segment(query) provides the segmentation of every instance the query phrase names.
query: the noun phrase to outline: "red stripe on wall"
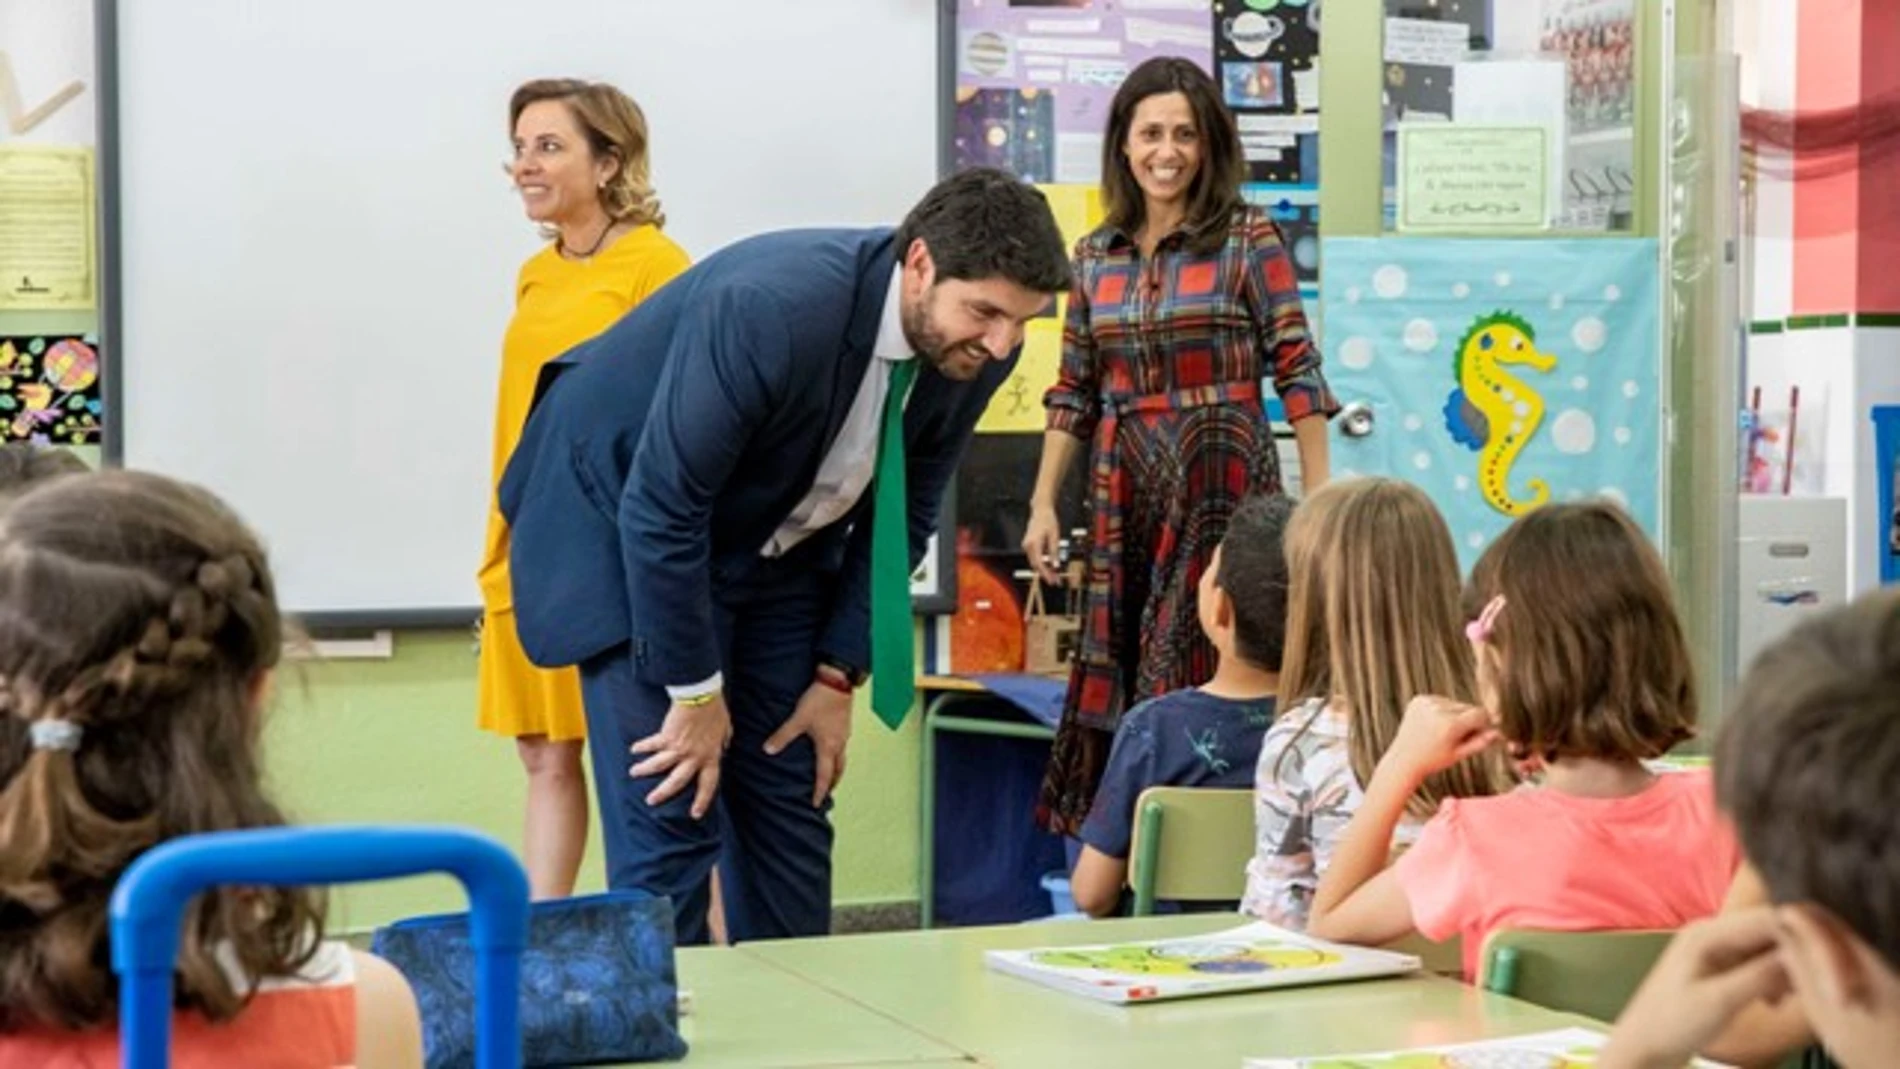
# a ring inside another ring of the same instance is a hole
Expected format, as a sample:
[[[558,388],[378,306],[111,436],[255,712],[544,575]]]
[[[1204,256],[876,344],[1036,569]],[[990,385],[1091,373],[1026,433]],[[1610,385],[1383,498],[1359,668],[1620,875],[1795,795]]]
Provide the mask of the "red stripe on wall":
[[[1858,288],[1860,269],[1857,234],[1859,224],[1861,177],[1851,170],[1841,174],[1799,180],[1794,193],[1794,256],[1792,314],[1800,315],[1863,307]],[[1798,0],[1798,18],[1796,76],[1796,109],[1805,112],[1850,106],[1861,99],[1863,0]],[[1877,68],[1893,63],[1890,57],[1871,65]],[[1865,6],[1879,6],[1884,0],[1870,0]]]
[[[1853,307],[1866,310],[1900,310],[1900,198],[1900,154],[1888,152],[1864,152],[1859,176],[1857,261],[1858,301]],[[1860,29],[1861,100],[1891,99],[1900,87],[1900,5],[1895,0],[1864,0]]]

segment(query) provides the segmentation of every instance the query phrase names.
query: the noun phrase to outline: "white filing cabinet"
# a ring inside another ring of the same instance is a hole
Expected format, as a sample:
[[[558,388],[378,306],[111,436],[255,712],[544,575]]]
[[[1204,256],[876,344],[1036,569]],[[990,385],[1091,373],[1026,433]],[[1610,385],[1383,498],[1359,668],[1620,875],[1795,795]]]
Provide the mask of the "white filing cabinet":
[[[1847,539],[1846,500],[1839,498],[1744,495],[1740,497],[1739,516],[1737,666],[1744,674],[1759,650],[1806,618],[1844,604],[1848,597],[1846,570]]]

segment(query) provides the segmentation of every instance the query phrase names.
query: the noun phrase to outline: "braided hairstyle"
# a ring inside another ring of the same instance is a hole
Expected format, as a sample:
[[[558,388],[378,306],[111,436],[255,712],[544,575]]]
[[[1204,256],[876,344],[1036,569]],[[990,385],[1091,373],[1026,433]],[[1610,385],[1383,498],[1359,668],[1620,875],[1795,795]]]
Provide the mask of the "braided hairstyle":
[[[71,474],[82,474],[90,470],[89,466],[75,454],[67,449],[55,446],[45,446],[25,441],[0,442],[0,506],[42,481]]]
[[[0,514],[0,1032],[38,1025],[74,1029],[111,1022],[117,1013],[117,983],[109,967],[106,907],[116,880],[133,860],[156,843],[193,833],[283,825],[284,819],[261,788],[259,701],[282,645],[282,624],[265,555],[257,540],[222,502],[203,490],[152,474],[112,471],[60,478],[30,490]],[[176,989],[179,1004],[223,1021],[240,1010],[261,978],[292,974],[314,953],[321,935],[322,898],[308,889],[224,889],[202,895],[187,914]],[[74,724],[80,733],[76,749],[35,748],[31,737],[34,723]],[[228,975],[213,952],[231,954],[242,982]]]

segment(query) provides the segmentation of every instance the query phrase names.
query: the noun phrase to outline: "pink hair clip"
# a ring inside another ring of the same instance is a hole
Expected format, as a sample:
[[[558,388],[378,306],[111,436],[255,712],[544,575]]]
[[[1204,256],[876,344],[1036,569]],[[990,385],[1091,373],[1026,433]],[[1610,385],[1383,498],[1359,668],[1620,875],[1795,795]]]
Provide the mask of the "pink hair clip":
[[[1466,624],[1465,631],[1468,640],[1474,643],[1487,642],[1492,634],[1497,619],[1505,607],[1506,601],[1502,595],[1497,595],[1485,607],[1478,618]]]

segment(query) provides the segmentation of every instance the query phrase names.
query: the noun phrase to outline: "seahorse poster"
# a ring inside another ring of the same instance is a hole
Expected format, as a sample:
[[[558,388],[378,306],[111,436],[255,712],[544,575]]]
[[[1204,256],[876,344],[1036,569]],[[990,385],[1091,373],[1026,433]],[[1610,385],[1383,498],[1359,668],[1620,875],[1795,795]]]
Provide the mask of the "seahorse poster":
[[[102,407],[99,382],[100,358],[93,339],[73,336],[28,335],[24,336],[0,336],[0,440],[27,440],[61,445],[92,444],[99,442]]]
[[[1332,463],[1335,474],[1385,474],[1410,480],[1429,492],[1447,519],[1466,567],[1513,518],[1549,502],[1604,496],[1619,502],[1647,531],[1657,533],[1662,466],[1658,248],[1650,239],[1493,240],[1404,238],[1341,239],[1323,242],[1321,342],[1327,376],[1342,403],[1367,405],[1371,420],[1335,420]]]

